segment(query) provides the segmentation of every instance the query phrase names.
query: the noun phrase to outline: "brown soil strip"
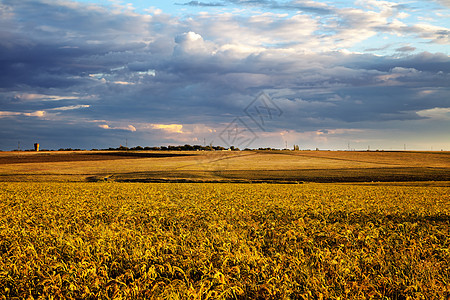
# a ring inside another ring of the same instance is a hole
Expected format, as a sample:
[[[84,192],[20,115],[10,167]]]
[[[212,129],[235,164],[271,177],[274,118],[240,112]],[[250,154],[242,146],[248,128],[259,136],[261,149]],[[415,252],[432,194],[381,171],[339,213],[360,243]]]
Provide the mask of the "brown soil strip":
[[[0,165],[5,164],[37,163],[56,162],[90,161],[114,160],[125,159],[152,158],[159,158],[181,156],[187,156],[191,155],[182,153],[178,154],[174,153],[150,153],[128,152],[113,152],[109,153],[105,152],[95,153],[55,153],[40,153],[24,155],[23,154],[3,156],[0,156]]]

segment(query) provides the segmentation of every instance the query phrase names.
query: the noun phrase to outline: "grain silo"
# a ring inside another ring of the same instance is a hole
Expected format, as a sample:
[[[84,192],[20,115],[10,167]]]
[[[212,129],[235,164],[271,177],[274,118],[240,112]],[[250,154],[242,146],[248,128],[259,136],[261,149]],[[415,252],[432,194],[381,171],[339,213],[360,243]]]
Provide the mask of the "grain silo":
[[[39,143],[35,143],[34,145],[34,149],[35,151],[39,151],[39,145],[40,147]]]

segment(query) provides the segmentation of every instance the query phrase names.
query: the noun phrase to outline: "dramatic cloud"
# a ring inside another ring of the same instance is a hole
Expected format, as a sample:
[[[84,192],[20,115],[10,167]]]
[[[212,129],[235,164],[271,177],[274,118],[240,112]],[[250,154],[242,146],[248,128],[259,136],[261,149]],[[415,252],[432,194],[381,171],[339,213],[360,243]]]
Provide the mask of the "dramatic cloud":
[[[217,7],[224,6],[224,4],[218,3],[208,3],[196,1],[192,1],[185,3],[181,4],[177,4],[180,5],[192,6],[209,7]]]
[[[133,125],[129,125],[125,127],[112,127],[107,124],[103,124],[98,126],[103,129],[122,130],[124,130],[134,132],[136,131],[136,129]]]
[[[246,133],[254,147],[266,146],[284,147],[285,143],[304,145],[311,148],[346,148],[349,141],[366,146],[372,140],[387,148],[401,147],[405,142],[423,149],[422,133],[432,137],[443,148],[450,148],[448,134],[442,128],[448,128],[448,110],[450,106],[450,72],[448,12],[445,1],[425,5],[421,2],[357,1],[350,5],[318,1],[228,1],[206,2],[193,1],[172,6],[183,11],[167,13],[156,7],[139,10],[118,1],[112,6],[71,1],[29,0],[3,0],[0,9],[0,150],[13,149],[19,140],[31,146],[38,139],[45,148],[104,148],[122,144],[137,145],[229,143],[240,139],[225,139],[224,130]],[[269,95],[266,100],[257,98],[262,91]],[[398,136],[409,136],[407,141],[399,141]],[[278,107],[283,114],[275,113]],[[421,134],[406,134],[417,131]]]
[[[396,51],[403,52],[411,52],[416,50],[416,48],[415,47],[407,46],[402,46],[404,47],[397,48]]]
[[[312,13],[323,14],[329,14],[333,12],[333,8],[328,6],[327,4],[314,1],[287,1],[287,2],[260,0],[225,0],[220,3],[210,3],[194,1],[189,2],[182,5],[201,6],[222,6],[233,5],[255,7],[260,7],[269,9],[274,10],[286,10],[303,11]]]
[[[429,118],[433,119],[450,120],[450,108],[440,108],[436,107],[436,108],[419,111],[417,113],[418,115]]]
[[[167,124],[169,125],[163,124],[150,124],[151,128],[165,130],[169,132],[178,133],[183,133],[182,128],[183,130],[183,125],[179,124]]]
[[[450,0],[438,0],[438,2],[445,6],[450,8]]]
[[[25,116],[42,117],[46,115],[45,111],[36,111],[28,113],[24,112],[18,112],[4,111],[0,111],[0,118],[2,117],[21,116]]]

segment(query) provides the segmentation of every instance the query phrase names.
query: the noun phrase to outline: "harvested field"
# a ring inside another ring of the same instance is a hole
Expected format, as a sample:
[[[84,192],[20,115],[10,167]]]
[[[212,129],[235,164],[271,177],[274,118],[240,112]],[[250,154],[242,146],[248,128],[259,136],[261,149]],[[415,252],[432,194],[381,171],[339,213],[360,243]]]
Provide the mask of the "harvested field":
[[[60,162],[94,161],[116,160],[123,159],[155,158],[181,156],[187,156],[190,154],[182,153],[152,153],[130,152],[101,152],[88,151],[84,152],[73,152],[63,153],[65,152],[29,153],[24,154],[22,153],[7,155],[0,155],[0,165],[5,164],[37,163]]]
[[[249,151],[233,152],[223,151],[207,152],[203,151],[191,152],[133,151],[126,152],[114,151],[82,151],[80,152],[42,152],[36,153],[6,152],[0,153],[0,181],[92,181],[107,180],[134,182],[265,182],[273,183],[280,182],[339,182],[450,181],[450,152],[365,152],[329,151]]]

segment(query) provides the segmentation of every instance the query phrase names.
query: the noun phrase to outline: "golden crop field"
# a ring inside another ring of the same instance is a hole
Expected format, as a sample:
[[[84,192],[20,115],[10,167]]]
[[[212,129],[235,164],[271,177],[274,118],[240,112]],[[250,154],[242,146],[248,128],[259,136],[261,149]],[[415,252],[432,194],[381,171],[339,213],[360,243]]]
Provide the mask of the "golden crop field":
[[[420,299],[448,299],[450,295],[450,186],[431,186],[368,184],[303,184],[293,185],[206,183],[104,183],[5,182],[0,186],[0,298],[5,299],[122,299]]]

